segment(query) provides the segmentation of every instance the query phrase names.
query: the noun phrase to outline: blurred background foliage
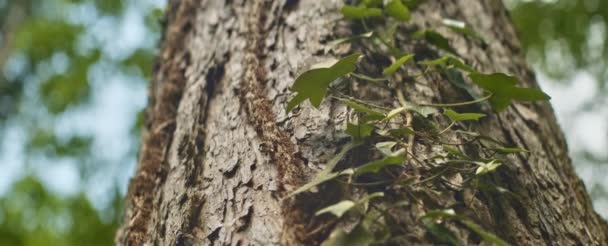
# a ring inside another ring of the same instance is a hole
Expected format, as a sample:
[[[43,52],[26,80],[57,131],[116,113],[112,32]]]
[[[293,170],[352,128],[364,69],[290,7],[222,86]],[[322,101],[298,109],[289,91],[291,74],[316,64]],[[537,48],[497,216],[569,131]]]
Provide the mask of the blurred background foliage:
[[[0,245],[98,245],[110,245],[119,220],[122,200],[136,161],[142,115],[147,93],[147,82],[150,78],[160,30],[159,21],[166,0],[0,0],[0,171]],[[606,39],[606,22],[608,18],[608,0],[503,0],[510,10],[525,47],[528,59],[538,72],[542,85],[554,98],[553,102],[570,144],[571,154],[594,199],[596,209],[608,218],[608,183],[601,174],[608,173],[608,158],[605,151],[608,147],[608,112],[606,102],[608,74],[608,43]]]

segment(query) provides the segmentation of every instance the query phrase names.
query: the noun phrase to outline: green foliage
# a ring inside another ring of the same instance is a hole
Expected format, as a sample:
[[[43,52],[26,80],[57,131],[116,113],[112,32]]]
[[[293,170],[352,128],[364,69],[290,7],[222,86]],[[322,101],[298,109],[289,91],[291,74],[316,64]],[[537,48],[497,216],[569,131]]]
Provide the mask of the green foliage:
[[[384,75],[391,75],[397,71],[403,64],[409,61],[413,60],[414,56],[413,54],[408,54],[410,55],[405,55],[400,58],[396,61],[390,66],[384,69],[383,72]]]
[[[348,200],[344,200],[332,205],[327,207],[316,212],[315,215],[320,215],[326,213],[331,213],[335,215],[336,217],[340,218],[345,213],[356,205],[356,203],[352,201]]]
[[[414,37],[421,38],[425,40],[429,43],[439,48],[449,52],[454,53],[454,49],[450,46],[449,41],[449,40],[439,33],[433,30],[422,30],[413,34]]]
[[[513,100],[518,101],[528,101],[549,100],[550,98],[547,94],[537,89],[516,87],[517,81],[515,77],[500,73],[489,74],[472,73],[469,76],[472,81],[484,89],[493,94],[489,101],[497,112],[503,111]]]
[[[100,56],[99,50],[87,56],[74,56],[72,59],[73,64],[67,72],[62,74],[56,74],[42,84],[40,92],[40,96],[50,112],[56,114],[63,112],[70,106],[79,104],[89,95],[88,68],[93,64],[97,62]]]
[[[341,12],[344,16],[345,17],[349,19],[360,19],[379,16],[382,14],[382,10],[378,8],[371,8],[367,7],[364,5],[354,6],[346,5],[342,7]]]
[[[295,97],[288,103],[287,110],[289,113],[294,108],[308,98],[312,105],[318,108],[320,105],[327,91],[327,89],[331,82],[354,71],[357,62],[358,62],[362,55],[355,53],[357,54],[352,54],[340,60],[328,67],[317,68],[308,71],[300,75],[296,80],[291,88],[291,90],[297,93]]]
[[[28,146],[33,147],[29,151],[31,152],[38,149],[48,151],[49,154],[61,157],[77,156],[81,156],[87,154],[90,149],[92,139],[88,137],[75,136],[63,141],[57,138],[57,136],[51,131],[42,129],[38,129],[31,137],[29,140]]]
[[[374,129],[375,124],[355,124],[347,123],[347,128],[345,132],[346,133],[354,138],[354,139],[359,140],[367,138],[371,136]]]
[[[410,13],[408,8],[400,1],[402,0],[392,0],[385,5],[385,10],[388,16],[392,17],[400,21],[402,21],[406,22],[410,20]]]
[[[473,222],[466,219],[460,216],[455,214],[454,210],[449,209],[447,210],[433,210],[426,213],[421,219],[429,221],[436,221],[441,218],[455,220],[462,223],[472,231],[481,237],[485,241],[494,245],[501,246],[505,246],[510,245],[502,240],[492,233],[484,230],[479,226]],[[456,239],[453,235],[446,227],[445,230],[437,231],[440,236],[445,238]],[[462,243],[456,242],[458,246]]]
[[[442,57],[434,60],[430,60],[421,62],[419,63],[421,64],[429,66],[443,66],[447,68],[450,68],[454,67],[460,69],[464,71],[473,73],[477,71],[471,67],[467,65],[459,59],[451,55],[446,55]]]
[[[486,174],[492,172],[502,165],[502,164],[498,162],[495,160],[491,160],[490,162],[486,163],[480,162],[476,162],[479,166],[476,170],[475,174],[477,175],[481,175]]]
[[[69,55],[73,55],[75,52],[75,46],[76,38],[80,35],[83,30],[82,27],[74,25],[61,21],[55,21],[39,19],[32,19],[23,24],[19,31],[16,32],[14,42],[16,46],[15,48],[22,51],[31,59],[37,61],[47,59],[57,52],[65,52]]]
[[[460,21],[449,19],[443,19],[442,23],[454,31],[462,34],[466,36],[480,41],[485,44],[486,43],[482,37],[468,25],[465,23]]]
[[[380,160],[370,162],[362,165],[355,170],[355,176],[358,176],[370,173],[378,173],[382,169],[389,166],[402,165],[405,161],[404,153],[405,151],[403,150],[386,157]]]
[[[364,33],[350,37],[344,38],[339,38],[328,43],[331,45],[338,45],[344,43],[353,41],[359,39],[367,39],[373,36],[374,34],[374,32],[367,32],[365,33]]]
[[[348,90],[349,84],[361,81],[370,83],[357,84],[357,86],[373,85],[378,86],[395,85],[402,76],[392,76],[414,59],[414,54],[405,55],[395,47],[395,28],[385,32],[376,27],[382,22],[371,21],[372,27],[367,26],[365,21],[357,20],[363,23],[366,33],[335,40],[329,44],[351,42],[372,43],[374,48],[365,47],[374,55],[391,57],[396,61],[382,71],[384,78],[374,78],[366,74],[353,73],[360,54],[354,53],[337,62],[304,72],[295,81],[291,91],[297,93],[287,105],[288,112],[308,98],[317,109],[328,92],[329,85],[338,78],[343,78],[341,85],[332,88],[330,97],[349,108],[357,123],[347,122],[345,133],[351,136],[351,141],[311,181],[292,192],[288,197],[312,190],[316,186],[334,179],[350,191],[344,194],[355,194],[366,189],[352,189],[356,186],[382,187],[391,191],[395,184],[407,190],[411,184],[431,183],[449,169],[440,163],[456,163],[466,165],[458,168],[460,176],[467,176],[466,181],[471,187],[484,175],[495,172],[504,162],[504,154],[520,153],[522,149],[504,146],[501,142],[474,132],[454,130],[452,134],[468,134],[473,139],[464,145],[477,141],[489,142],[490,146],[480,145],[475,146],[493,151],[489,159],[469,157],[458,149],[448,146],[436,139],[455,125],[471,128],[486,114],[479,112],[459,113],[450,108],[484,103],[487,99],[497,112],[504,110],[512,101],[530,101],[549,100],[548,96],[538,89],[516,87],[517,79],[501,73],[481,74],[458,58],[446,38],[432,29],[421,30],[413,33],[412,37],[426,40],[421,44],[429,44],[441,49],[440,53],[447,53],[439,58],[420,62],[418,64],[439,69],[427,69],[423,72],[442,72],[449,82],[466,91],[476,100],[442,104],[408,102],[399,91],[392,105],[401,105],[392,109],[377,105],[352,95],[354,90]],[[368,202],[375,193],[357,201],[347,198],[317,211],[316,215],[332,214],[338,219],[352,216],[357,223],[352,231],[348,232],[338,226],[322,245],[359,245],[382,244],[390,241],[392,217],[383,209],[394,205],[382,199],[375,199],[372,206],[368,206]],[[441,219],[455,220],[488,242],[503,246],[504,241],[451,211],[438,210],[429,212],[421,218],[421,222],[438,242],[456,245],[463,245]],[[341,11],[347,19],[361,19],[372,17],[386,21],[384,25],[393,27],[410,19],[409,7],[399,0],[385,1],[386,5],[382,7],[382,1],[367,0],[356,6],[345,5]],[[425,160],[419,160],[412,152],[414,136],[433,143],[447,152]],[[366,155],[373,159],[366,162],[349,163],[338,170],[333,170],[349,151],[359,145],[373,152]],[[421,171],[425,165],[434,167],[429,176],[415,182],[421,177],[411,177],[405,180],[399,178],[393,171],[402,171],[411,162],[421,166],[408,167]],[[452,20],[443,20],[449,28],[474,40],[484,42],[480,35],[463,23]],[[438,117],[445,117],[452,122],[448,127],[440,131],[436,127]],[[486,91],[486,95],[482,97],[477,96],[475,85]],[[461,73],[468,73],[470,81],[466,81]],[[426,190],[428,186],[418,186],[418,190]],[[379,13],[381,6],[384,11],[384,16]],[[439,108],[443,108],[443,115],[439,114]],[[374,223],[369,223],[372,216]],[[385,45],[383,49],[377,45]]]
[[[529,53],[538,54],[538,64],[544,72],[556,78],[568,78],[576,68],[591,71],[605,89],[606,77],[608,72],[605,68],[608,56],[608,43],[605,38],[590,52],[588,45],[592,35],[598,34],[599,29],[589,29],[594,25],[606,27],[608,19],[608,0],[586,1],[557,0],[551,1],[525,1],[519,0],[514,2],[510,13],[518,32],[518,36]],[[566,56],[559,61],[569,65],[565,66],[554,66],[555,62],[549,54],[553,52],[559,52]],[[552,45],[557,42],[567,50],[556,51]]]
[[[23,145],[0,150],[0,155],[9,154],[10,158],[23,172],[12,172],[11,178],[19,178],[20,173],[29,174],[15,184],[0,199],[0,245],[112,245],[114,236],[120,217],[122,195],[117,191],[94,196],[95,201],[89,201],[90,195],[84,196],[92,184],[91,177],[107,176],[102,186],[114,186],[118,176],[115,170],[125,170],[136,157],[135,144],[126,146],[124,153],[105,154],[108,150],[93,150],[91,146],[97,146],[102,142],[93,138],[101,129],[106,137],[111,127],[94,125],[82,127],[86,124],[104,124],[90,121],[85,112],[98,106],[99,95],[106,96],[92,88],[108,89],[106,79],[115,79],[118,75],[126,83],[140,82],[145,77],[150,78],[155,48],[143,43],[131,50],[134,41],[124,46],[119,39],[106,40],[107,34],[122,30],[119,25],[139,25],[137,18],[149,17],[149,26],[157,29],[136,33],[144,35],[146,40],[155,39],[158,35],[150,32],[159,31],[158,20],[163,11],[152,12],[142,7],[151,4],[130,3],[123,0],[7,0],[0,4],[0,61],[0,100],[0,136],[9,136],[8,129],[16,129],[22,140],[14,143]],[[69,165],[68,169],[74,169],[80,180],[74,196],[46,189],[31,173],[46,181],[61,179],[65,169],[58,174],[38,172],[38,168],[53,168],[57,161]],[[83,121],[69,125],[78,125],[77,129],[62,125],[68,119]],[[137,10],[123,16],[128,3]],[[121,138],[136,138],[140,131],[135,129],[131,134]],[[115,159],[120,159],[121,168],[116,168]],[[99,78],[109,73],[113,78]],[[143,117],[139,117],[139,125],[143,124]],[[141,90],[132,93],[142,96]],[[125,105],[129,109],[135,106]]]
[[[320,210],[315,213],[316,216],[326,213],[331,213],[335,215],[335,216],[339,218],[347,212],[356,206],[361,205],[367,206],[368,201],[376,197],[382,197],[384,194],[381,192],[377,192],[367,196],[356,202],[355,202],[348,200],[344,200],[332,205]]]
[[[364,118],[373,120],[374,119],[381,119],[385,117],[385,113],[362,104],[350,99],[338,99],[355,110],[366,114]]]
[[[143,49],[138,49],[134,52],[127,58],[122,62],[124,66],[137,68],[142,74],[146,78],[151,78],[153,65],[154,55],[151,50]]]
[[[60,198],[46,190],[38,180],[30,176],[27,176],[15,184],[11,192],[0,199],[0,245],[81,245],[84,241],[88,245],[112,245],[115,231],[120,219],[120,214],[115,213],[108,218],[102,218],[83,195],[67,198]],[[120,211],[122,198],[118,194],[113,197],[114,202],[110,210]]]
[[[486,116],[485,114],[475,113],[459,113],[455,111],[448,109],[444,111],[444,114],[449,117],[452,121],[460,121],[477,120],[481,118]]]

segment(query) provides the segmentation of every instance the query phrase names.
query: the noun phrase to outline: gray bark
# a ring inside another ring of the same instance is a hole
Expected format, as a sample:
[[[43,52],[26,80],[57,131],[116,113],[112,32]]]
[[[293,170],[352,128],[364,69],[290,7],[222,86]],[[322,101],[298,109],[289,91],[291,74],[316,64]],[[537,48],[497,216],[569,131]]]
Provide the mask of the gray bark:
[[[327,98],[319,110],[306,103],[293,113],[286,114],[285,106],[291,95],[288,89],[298,75],[315,63],[330,57],[341,57],[358,48],[349,45],[329,46],[326,41],[349,35],[350,28],[338,13],[343,1],[335,0],[314,1],[310,0],[253,1],[173,0],[168,8],[166,26],[147,112],[147,122],[137,171],[130,185],[124,223],[117,236],[118,245],[283,245],[317,244],[325,239],[334,227],[348,225],[313,216],[315,211],[336,201],[344,194],[333,185],[323,186],[318,193],[299,196],[294,200],[280,200],[285,194],[309,180],[344,145],[345,120],[353,115],[347,108]],[[518,195],[518,199],[492,192],[477,191],[473,188],[437,188],[438,193],[428,193],[419,189],[414,191],[421,199],[411,201],[411,205],[391,212],[397,217],[400,228],[393,228],[395,234],[402,236],[395,244],[432,244],[433,240],[417,219],[428,209],[453,207],[458,212],[509,242],[518,245],[605,245],[608,241],[608,225],[594,212],[583,184],[574,172],[563,135],[548,103],[511,105],[504,113],[492,114],[475,127],[477,132],[528,149],[530,153],[510,156],[507,165],[489,179]],[[451,40],[451,44],[467,63],[484,72],[505,72],[521,78],[521,86],[536,87],[534,75],[526,64],[515,32],[505,9],[498,0],[428,0],[415,11],[409,28],[435,28]],[[395,99],[395,90],[402,90],[408,99],[415,102],[456,102],[468,99],[440,75],[430,74],[420,78],[398,77],[402,85],[389,89],[370,89],[360,84],[353,85],[357,93],[379,104],[389,105]],[[447,17],[467,22],[488,41],[487,47],[441,27],[441,19]],[[437,150],[424,140],[416,139],[412,150],[422,159],[435,155]],[[450,226],[465,243],[476,244],[480,241],[467,229],[454,224]],[[399,47],[405,51],[434,55],[424,44],[403,44]],[[379,61],[367,60],[363,68],[373,72],[383,67]],[[407,198],[408,191],[390,193],[396,200]],[[463,137],[451,134],[442,141],[461,142]],[[348,158],[352,161],[371,157],[360,154]],[[480,156],[479,149],[469,149],[467,153]],[[424,173],[409,173],[406,167],[404,175],[424,175]],[[419,69],[410,67],[411,74],[419,74]],[[436,119],[443,127],[447,123]]]

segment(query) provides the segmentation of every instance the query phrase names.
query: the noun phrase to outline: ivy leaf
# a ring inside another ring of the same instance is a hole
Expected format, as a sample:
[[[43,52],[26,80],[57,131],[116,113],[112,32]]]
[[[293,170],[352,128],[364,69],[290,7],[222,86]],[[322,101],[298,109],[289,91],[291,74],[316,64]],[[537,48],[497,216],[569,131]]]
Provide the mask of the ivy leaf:
[[[385,9],[388,15],[398,20],[403,21],[409,21],[410,19],[410,14],[409,9],[400,1],[402,0],[391,0],[385,7]]]
[[[421,62],[419,63],[421,64],[429,66],[435,66],[442,65],[448,67],[448,68],[453,67],[472,73],[476,72],[476,70],[471,67],[472,66],[467,65],[459,59],[451,55],[446,55],[442,57],[434,60],[429,60]]]
[[[493,171],[503,164],[496,161],[497,160],[493,160],[487,163],[476,162],[479,166],[477,169],[475,174],[477,175],[481,175],[486,174]]]
[[[354,124],[348,123],[347,128],[345,132],[352,137],[357,140],[366,139],[364,138],[370,137],[374,129],[375,124]]]
[[[484,241],[492,243],[498,246],[505,246],[510,245],[492,233],[488,232],[483,229],[478,225],[466,219],[461,216],[456,215],[453,209],[448,209],[446,210],[433,210],[426,213],[421,219],[430,219],[435,220],[439,218],[455,219],[459,221],[469,228],[470,230],[474,232],[481,237]]]
[[[389,112],[384,120],[384,121],[388,121],[395,117],[406,110],[408,109],[405,107],[400,107],[395,109],[394,109]]]
[[[501,73],[488,74],[472,73],[469,76],[471,80],[482,88],[492,93],[492,97],[489,100],[491,104],[497,112],[502,111],[508,107],[512,100],[521,101],[525,101],[550,100],[549,96],[540,90],[533,88],[528,88],[516,87],[517,82],[517,78]]]
[[[411,135],[415,135],[415,131],[411,128],[407,127],[402,127],[404,128],[392,129],[388,131],[390,135],[397,137],[403,137]]]
[[[422,222],[429,232],[433,235],[442,243],[444,243],[450,245],[458,245],[456,246],[462,245],[462,244],[458,238],[457,238],[453,232],[443,225],[435,222],[436,221],[430,218],[422,218]]]
[[[452,68],[448,68],[444,70],[446,76],[449,82],[453,84],[455,86],[466,91],[472,98],[477,99],[482,98],[478,95],[477,91],[475,91],[473,87],[466,83],[463,77],[461,72],[456,69]]]
[[[432,30],[422,30],[413,34],[414,37],[419,38],[423,38],[428,42],[432,44],[437,47],[452,53],[455,53],[455,51],[449,44],[449,43],[448,39],[444,37],[444,36],[437,32]]]
[[[339,100],[357,111],[364,113],[366,113],[368,117],[365,118],[370,119],[382,119],[385,117],[385,113],[371,108],[365,105],[358,103],[353,100],[349,99],[339,99]]]
[[[326,213],[331,213],[335,215],[338,218],[343,217],[341,216],[357,204],[356,203],[352,201],[348,200],[344,200],[337,203],[327,207],[320,210],[315,213],[316,216]]]
[[[284,199],[286,199],[293,196],[309,190],[318,185],[324,183],[337,177],[342,175],[346,175],[353,174],[353,170],[351,169],[347,169],[340,172],[335,172],[326,174],[324,173],[320,173],[320,175],[316,176],[312,181],[300,187],[285,197]]]
[[[487,231],[483,229],[478,225],[468,220],[462,219],[461,218],[461,222],[471,230],[481,237],[484,241],[489,242],[495,245],[500,246],[508,246],[509,244],[494,234]]]
[[[348,19],[361,19],[370,17],[374,17],[381,16],[383,11],[379,8],[369,8],[364,5],[354,6],[348,5],[344,5],[341,9],[341,13]]]
[[[403,149],[396,152],[392,155],[384,158],[380,160],[370,162],[365,164],[361,166],[356,169],[354,175],[358,176],[369,173],[377,173],[383,168],[389,166],[402,165],[405,160],[403,153],[406,151]]]
[[[360,34],[349,37],[336,39],[332,41],[328,42],[328,44],[333,46],[359,39],[366,39],[372,37],[374,33],[375,32],[371,31],[369,32]]]
[[[352,169],[348,169],[341,172],[331,172],[338,163],[348,152],[361,144],[361,142],[351,142],[342,147],[341,151],[336,154],[325,166],[324,170],[320,172],[314,177],[312,181],[304,185],[292,192],[283,199],[285,199],[306,191],[320,184],[330,180],[341,175],[350,174],[354,173]]]
[[[412,54],[407,55],[403,56],[396,61],[390,66],[384,69],[383,72],[384,75],[391,75],[395,73],[403,64],[413,59],[414,55]]]
[[[375,144],[375,146],[382,154],[386,156],[390,156],[394,154],[393,153],[392,148],[398,143],[393,141],[388,141],[386,142],[379,142]]]
[[[356,203],[350,200],[344,200],[337,203],[329,206],[320,210],[315,213],[316,216],[326,213],[331,213],[335,215],[338,219],[344,214],[354,207],[360,205],[367,207],[368,202],[373,198],[385,196],[383,192],[375,192],[363,198],[356,202]]]
[[[486,43],[484,39],[468,25],[466,23],[459,21],[451,19],[443,19],[442,23],[452,30],[456,32],[460,33],[464,35],[480,41],[485,44]]]
[[[316,68],[306,71],[297,78],[290,90],[292,90],[298,94],[290,100],[287,106],[287,112],[292,111],[294,107],[298,105],[307,99],[309,99],[312,105],[317,108],[319,107],[327,91],[327,89],[331,82],[354,71],[356,64],[362,56],[360,53],[354,53],[336,62],[328,67]]]
[[[485,114],[475,113],[459,113],[452,110],[446,109],[443,113],[453,121],[463,121],[474,120],[478,120],[478,119],[486,116]]]
[[[410,107],[409,105],[409,110],[411,110],[423,116],[423,117],[427,117],[430,115],[432,115],[438,113],[438,111],[436,108],[428,106],[412,105]]]
[[[360,4],[368,7],[382,7],[383,1],[384,0],[365,0]]]
[[[490,148],[487,150],[492,150],[502,154],[509,154],[525,152],[529,152],[530,151],[520,148],[516,148],[510,147],[512,148],[506,147],[502,148]]]

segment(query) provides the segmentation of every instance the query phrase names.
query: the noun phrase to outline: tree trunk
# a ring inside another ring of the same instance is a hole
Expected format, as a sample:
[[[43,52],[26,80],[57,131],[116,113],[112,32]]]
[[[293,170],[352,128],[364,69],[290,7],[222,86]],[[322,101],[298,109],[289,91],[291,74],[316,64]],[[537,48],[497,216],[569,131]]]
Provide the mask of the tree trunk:
[[[306,1],[288,0],[172,0],[167,11],[165,31],[151,89],[146,124],[137,170],[129,189],[124,223],[117,236],[119,245],[287,245],[318,244],[326,239],[335,227],[351,228],[353,222],[337,221],[330,216],[314,216],[315,211],[341,200],[346,194],[336,182],[320,186],[318,192],[299,195],[292,199],[281,198],[311,179],[346,142],[343,132],[347,118],[352,117],[350,110],[335,100],[326,98],[318,110],[306,103],[290,114],[285,111],[286,104],[292,95],[288,89],[297,76],[314,64],[332,57],[342,57],[360,48],[349,44],[331,46],[328,41],[350,35],[352,25],[341,19],[339,0]],[[608,226],[594,211],[583,184],[574,172],[563,135],[549,103],[514,104],[502,113],[493,113],[486,107],[480,107],[489,115],[474,126],[475,131],[513,146],[519,146],[531,151],[507,156],[508,162],[485,179],[509,191],[511,195],[469,187],[454,188],[444,184],[438,188],[421,185],[387,191],[385,199],[409,199],[409,204],[389,211],[395,220],[391,229],[394,244],[431,244],[439,242],[418,219],[428,210],[450,208],[506,241],[516,245],[608,245]],[[481,72],[508,72],[518,77],[522,86],[537,87],[533,74],[525,62],[517,36],[503,5],[495,0],[427,0],[412,13],[412,20],[397,36],[421,28],[434,28],[448,38],[456,53]],[[469,98],[439,74],[429,73],[414,79],[397,74],[402,86],[390,90],[369,88],[357,83],[351,88],[367,99],[386,106],[395,100],[398,89],[411,101],[422,103],[446,103]],[[442,17],[468,22],[487,41],[487,45],[472,41],[441,26]],[[481,239],[460,223],[445,223],[464,244],[479,244]],[[423,41],[412,45],[403,43],[399,48],[416,54],[416,59],[438,56]],[[423,140],[416,137],[411,150],[422,159],[437,155],[439,151]],[[387,64],[387,58],[370,56],[362,67],[374,73]],[[419,180],[428,178],[427,173],[405,167],[403,174]],[[360,149],[345,159],[354,162],[373,158]],[[444,141],[463,142],[463,137],[451,133]],[[479,148],[462,150],[471,155],[479,155]],[[438,125],[447,126],[445,120],[436,119]],[[413,74],[423,68],[412,68],[407,71]],[[454,180],[446,175],[443,180]],[[407,195],[414,193],[417,200]]]

